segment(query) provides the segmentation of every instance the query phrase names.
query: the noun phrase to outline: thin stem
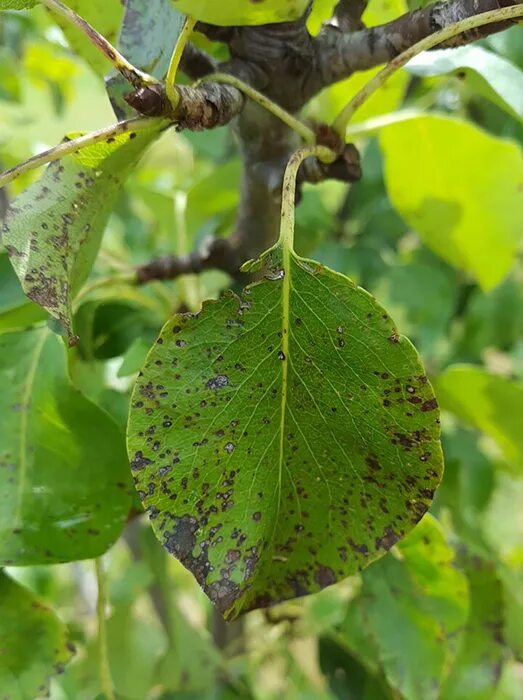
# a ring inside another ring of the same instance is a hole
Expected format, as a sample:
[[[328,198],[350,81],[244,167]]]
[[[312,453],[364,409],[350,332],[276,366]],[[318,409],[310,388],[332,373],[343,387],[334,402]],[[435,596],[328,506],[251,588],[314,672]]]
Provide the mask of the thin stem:
[[[183,256],[187,255],[189,248],[186,217],[187,197],[185,192],[180,191],[175,193],[174,198],[174,213],[176,225],[176,252],[179,256]],[[193,274],[189,274],[180,276],[177,282],[179,291],[181,305],[185,304],[190,311],[195,312],[200,308],[202,300],[199,282],[197,276]]]
[[[195,19],[191,17],[187,17],[182,30],[175,45],[171,58],[166,79],[165,87],[167,97],[174,111],[178,105],[180,98],[175,86],[176,78],[183,52],[196,23]]]
[[[108,700],[115,700],[115,694],[110,672],[108,653],[106,622],[106,578],[102,558],[97,558],[95,561],[95,567],[98,590],[97,604],[96,608],[97,612],[98,630],[99,662],[99,674],[101,689]]]
[[[40,0],[40,2],[50,10],[55,13],[80,30],[101,52],[115,68],[119,72],[136,88],[159,83],[157,79],[150,75],[143,72],[134,66],[93,27],[75,12],[58,0]]]
[[[316,143],[316,136],[314,131],[298,119],[258,91],[234,76],[222,73],[215,73],[209,75],[195,83],[195,87],[204,82],[208,83],[213,82],[231,85],[278,118],[302,137],[305,142],[312,145]]]
[[[102,288],[121,284],[136,285],[136,274],[133,270],[132,272],[124,272],[122,273],[99,278],[87,284],[80,290],[75,299],[75,306],[78,307],[79,303],[82,301],[94,291]]]
[[[323,162],[327,163],[331,163],[335,160],[337,156],[335,152],[325,146],[315,145],[298,150],[291,157],[287,164],[283,182],[282,200],[279,243],[284,249],[288,251],[293,249],[295,217],[295,208],[296,186],[298,170],[305,159],[309,157],[316,157]]]
[[[150,127],[162,121],[167,125],[168,121],[162,118],[154,118],[138,117],[119,122],[115,124],[63,142],[58,145],[32,157],[20,164],[0,173],[0,189],[23,174],[46,164],[60,159],[67,155],[75,153],[83,148],[127,132],[139,131]]]
[[[378,73],[358,92],[353,97],[335,119],[332,127],[344,138],[347,127],[355,112],[360,107],[399,69],[417,55],[438,45],[458,35],[484,25],[503,22],[512,19],[523,17],[523,3],[512,6],[498,9],[472,16],[450,25],[432,34],[418,42],[392,60],[389,64]]]

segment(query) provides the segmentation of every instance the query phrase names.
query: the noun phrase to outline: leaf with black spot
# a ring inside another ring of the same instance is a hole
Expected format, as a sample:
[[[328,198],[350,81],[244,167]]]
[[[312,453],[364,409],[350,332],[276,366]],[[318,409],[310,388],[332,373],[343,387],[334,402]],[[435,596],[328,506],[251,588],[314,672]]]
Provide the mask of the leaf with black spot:
[[[254,265],[265,268],[265,279],[246,288],[240,296],[228,291],[219,301],[205,302],[200,314],[180,314],[167,323],[150,353],[134,390],[128,430],[128,448],[137,489],[159,539],[193,574],[220,611],[229,619],[246,610],[317,591],[369,565],[415,526],[429,506],[443,470],[436,399],[413,345],[398,333],[389,316],[370,295],[343,276],[296,255],[279,243]]]
[[[150,143],[157,138],[164,126],[162,122],[154,121],[151,126],[136,132],[129,131],[85,148],[50,164],[39,180],[31,185],[17,197],[8,209],[3,226],[2,239],[16,273],[27,296],[48,311],[65,329],[72,345],[75,341],[71,321],[71,303],[76,293],[88,277],[99,249],[106,224],[116,199],[125,181]]]

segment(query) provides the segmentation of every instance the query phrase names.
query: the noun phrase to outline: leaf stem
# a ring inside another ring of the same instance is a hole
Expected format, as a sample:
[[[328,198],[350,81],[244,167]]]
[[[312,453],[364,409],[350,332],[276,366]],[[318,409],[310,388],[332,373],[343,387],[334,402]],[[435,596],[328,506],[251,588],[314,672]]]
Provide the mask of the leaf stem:
[[[79,303],[82,301],[94,291],[102,288],[120,284],[125,284],[133,286],[136,285],[136,273],[131,271],[98,278],[87,284],[80,290],[75,299],[75,306],[78,307]]]
[[[461,20],[432,34],[418,42],[402,53],[397,56],[378,73],[359,91],[352,98],[336,118],[333,123],[333,129],[344,138],[347,127],[355,112],[360,107],[399,69],[418,54],[430,49],[458,35],[484,25],[501,22],[523,16],[523,4],[516,5],[486,12]]]
[[[304,160],[310,157],[315,157],[326,163],[332,163],[338,155],[328,147],[320,145],[316,145],[303,148],[295,152],[289,160],[284,174],[280,226],[280,234],[278,243],[283,247],[284,251],[293,249],[295,217],[295,204],[297,175],[300,167]]]
[[[308,126],[251,86],[232,75],[223,73],[215,73],[206,76],[195,83],[195,87],[204,82],[208,83],[213,82],[231,85],[278,118],[302,137],[305,142],[312,145],[316,143],[316,133]]]
[[[174,194],[174,213],[176,225],[176,252],[179,256],[183,256],[187,254],[189,250],[189,246],[187,232],[186,209],[187,205],[187,196],[185,192],[179,191]],[[195,312],[201,307],[202,300],[200,287],[198,277],[192,273],[187,275],[182,275],[178,278],[177,283],[181,305],[185,304],[190,311]]]
[[[115,696],[113,683],[111,678],[108,655],[106,620],[106,577],[102,559],[100,556],[95,561],[95,568],[98,590],[97,604],[96,608],[97,612],[98,630],[99,662],[99,674],[101,689],[108,700],[115,700]]]
[[[20,164],[0,173],[0,189],[23,174],[48,163],[58,160],[67,155],[75,153],[83,148],[127,132],[133,132],[145,129],[163,120],[167,126],[169,122],[163,118],[153,118],[139,117],[122,121],[115,124],[63,142],[32,157]]]
[[[50,10],[55,13],[80,30],[101,52],[115,68],[136,88],[159,83],[157,79],[133,66],[112,44],[84,19],[71,9],[58,0],[40,0],[40,2]]]
[[[178,105],[180,98],[175,86],[176,77],[181,59],[187,42],[193,31],[196,21],[193,17],[187,16],[182,30],[175,45],[171,58],[166,78],[165,87],[167,97],[174,111]]]

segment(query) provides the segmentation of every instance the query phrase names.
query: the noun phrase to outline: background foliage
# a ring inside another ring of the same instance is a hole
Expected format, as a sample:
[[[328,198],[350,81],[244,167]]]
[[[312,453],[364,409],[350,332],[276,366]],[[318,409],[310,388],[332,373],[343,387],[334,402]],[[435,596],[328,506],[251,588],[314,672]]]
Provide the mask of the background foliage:
[[[91,558],[107,552],[108,606],[107,643],[110,671],[118,698],[244,698],[367,699],[516,700],[523,697],[523,442],[523,263],[521,258],[523,165],[523,46],[520,29],[515,28],[470,47],[420,56],[366,104],[352,128],[363,157],[363,180],[349,188],[334,181],[306,187],[297,214],[297,251],[345,274],[374,294],[420,351],[442,407],[446,472],[431,512],[411,534],[366,571],[313,596],[249,614],[226,629],[195,582],[174,558],[167,558],[143,518],[128,519],[132,487],[125,457],[125,431],[130,392],[149,347],[174,310],[195,308],[201,298],[214,298],[230,282],[219,271],[138,288],[123,282],[99,285],[162,253],[190,251],[209,234],[229,235],[237,208],[240,164],[230,128],[197,134],[168,132],[155,142],[115,198],[95,268],[72,308],[79,345],[67,353],[45,324],[46,312],[25,297],[4,251],[0,249],[0,414],[10,417],[0,425],[0,625],[0,695],[15,700],[51,695],[54,700],[100,698],[100,639],[96,626],[96,579]],[[0,164],[4,169],[61,140],[64,134],[95,129],[115,121],[102,78],[108,67],[79,36],[38,7],[30,11],[0,13]],[[114,42],[122,19],[120,0],[78,1],[69,3]],[[319,95],[307,108],[311,117],[329,120],[370,75],[359,74]],[[24,474],[13,473],[11,453],[29,425],[36,438],[31,462],[24,465]],[[368,10],[369,23],[384,22],[406,10],[403,0],[372,0]],[[35,180],[29,173],[0,193],[0,207]],[[45,469],[47,454],[60,454],[72,481]],[[329,14],[332,3],[316,2],[311,27]],[[152,27],[149,42],[164,45],[165,22]],[[30,394],[32,411],[7,412],[15,404],[27,407]],[[203,41],[207,49],[221,55],[223,47]],[[105,202],[98,202],[98,216],[105,216]]]

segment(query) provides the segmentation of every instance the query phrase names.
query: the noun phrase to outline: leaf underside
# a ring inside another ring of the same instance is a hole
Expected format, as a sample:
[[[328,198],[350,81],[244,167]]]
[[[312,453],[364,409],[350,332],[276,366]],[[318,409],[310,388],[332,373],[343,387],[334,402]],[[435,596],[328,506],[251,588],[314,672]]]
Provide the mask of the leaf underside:
[[[193,574],[223,615],[230,620],[243,611],[314,592],[361,569],[382,555],[417,523],[428,508],[442,472],[437,403],[416,351],[408,340],[398,335],[391,319],[369,294],[333,271],[289,253],[288,258],[278,246],[264,255],[265,279],[246,288],[240,297],[228,291],[218,302],[205,302],[199,315],[180,314],[166,324],[154,346],[134,390],[128,430],[128,446],[135,483],[158,538]]]

